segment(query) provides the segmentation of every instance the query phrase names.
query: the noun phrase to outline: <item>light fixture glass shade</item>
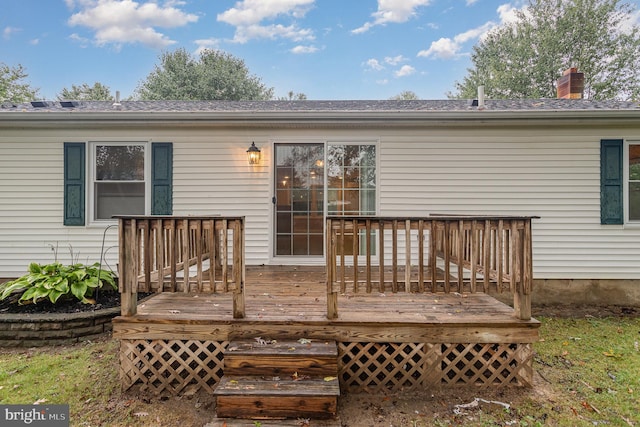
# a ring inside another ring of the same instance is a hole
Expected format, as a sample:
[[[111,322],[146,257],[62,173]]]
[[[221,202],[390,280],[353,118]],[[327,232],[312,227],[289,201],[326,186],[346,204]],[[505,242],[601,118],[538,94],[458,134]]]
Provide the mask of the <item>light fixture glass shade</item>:
[[[249,165],[257,165],[260,163],[261,153],[260,148],[256,147],[255,142],[253,142],[247,151],[247,153]]]

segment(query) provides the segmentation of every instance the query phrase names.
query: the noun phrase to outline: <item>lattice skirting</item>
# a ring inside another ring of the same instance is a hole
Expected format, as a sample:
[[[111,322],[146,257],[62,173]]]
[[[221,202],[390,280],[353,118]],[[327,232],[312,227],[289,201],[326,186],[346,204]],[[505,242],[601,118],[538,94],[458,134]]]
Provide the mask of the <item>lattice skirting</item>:
[[[338,344],[339,356],[339,373],[341,388],[344,392],[392,392],[418,390],[436,386],[463,385],[490,387],[510,385],[531,386],[533,377],[533,349],[531,344],[477,344],[386,343],[342,342]],[[127,389],[137,384],[155,393],[167,392],[180,395],[187,387],[212,392],[223,374],[224,352],[229,342],[182,340],[121,340],[120,353],[120,375],[122,387]]]
[[[198,390],[202,389],[211,393],[222,376],[223,370],[224,350],[229,342],[185,340],[121,340],[120,349],[120,376],[123,389],[127,389],[138,383],[144,388],[158,394],[167,391],[172,394],[179,394],[188,387],[193,387]]]
[[[533,349],[531,344],[477,344],[383,343],[348,343],[339,343],[339,365],[341,389],[346,392],[392,392],[423,389],[428,387],[454,385],[468,385],[490,387],[509,385],[531,386],[533,375]]]

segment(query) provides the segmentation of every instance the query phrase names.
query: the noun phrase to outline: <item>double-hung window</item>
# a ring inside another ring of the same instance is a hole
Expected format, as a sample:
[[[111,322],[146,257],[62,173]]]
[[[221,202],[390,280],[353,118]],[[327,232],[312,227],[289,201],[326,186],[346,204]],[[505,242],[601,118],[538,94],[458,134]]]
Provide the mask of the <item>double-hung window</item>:
[[[87,222],[97,222],[111,220],[114,215],[171,215],[173,200],[172,194],[173,156],[173,145],[169,142],[64,142],[64,224],[70,226],[84,226]]]
[[[145,215],[146,185],[146,145],[142,143],[93,143],[92,148],[92,156],[93,220],[109,220],[115,215]]]

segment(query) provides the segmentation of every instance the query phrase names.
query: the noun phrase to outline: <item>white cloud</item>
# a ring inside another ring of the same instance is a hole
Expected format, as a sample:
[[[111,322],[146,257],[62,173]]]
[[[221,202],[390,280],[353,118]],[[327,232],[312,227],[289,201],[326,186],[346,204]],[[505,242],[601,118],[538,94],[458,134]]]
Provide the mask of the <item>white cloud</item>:
[[[478,0],[466,0],[466,5],[469,6],[473,5],[473,4],[477,3]]]
[[[85,48],[89,46],[91,41],[89,39],[82,37],[76,33],[72,33],[68,38],[73,41],[79,44],[81,48]]]
[[[235,26],[236,30],[233,41],[240,43],[245,43],[252,39],[266,38],[270,39],[283,38],[295,41],[310,40],[314,39],[312,30],[298,27],[295,23],[288,25],[278,24],[262,25],[263,21],[268,20],[272,21],[283,17],[289,17],[295,20],[302,18],[313,6],[315,0],[243,0],[237,2],[234,7],[222,13],[217,15],[217,20]]]
[[[504,4],[497,7],[497,12],[500,19],[500,24],[509,24],[514,23],[518,21],[517,12],[524,10],[526,13],[526,8],[520,9],[516,8],[511,4]]]
[[[401,77],[405,77],[414,74],[417,70],[413,67],[408,65],[404,65],[398,70],[394,72],[394,75],[399,78]]]
[[[399,56],[391,57],[386,57],[384,58],[384,62],[390,65],[394,65],[394,66],[407,61],[407,58],[402,55],[397,55]]]
[[[363,33],[367,31],[371,28],[377,25],[385,25],[388,23],[403,23],[416,16],[416,8],[423,6],[428,6],[431,2],[431,0],[378,0],[378,10],[372,14],[373,20],[372,22],[367,22],[360,27],[352,30],[352,33],[357,34]]]
[[[294,25],[286,26],[279,24],[275,24],[266,26],[258,25],[253,25],[241,27],[237,27],[233,41],[240,43],[245,43],[252,39],[272,39],[283,38],[292,40],[298,42],[306,40],[314,40],[313,32],[309,29],[301,29]]]
[[[199,56],[201,54],[205,51],[208,50],[216,50],[219,45],[219,40],[211,38],[209,39],[199,39],[194,41],[194,43],[199,46],[198,47],[195,52],[195,54]]]
[[[448,59],[455,57],[460,48],[459,44],[455,43],[452,39],[448,38],[440,38],[439,40],[432,42],[430,46],[427,50],[423,50],[418,52],[417,57],[437,58]]]
[[[452,38],[441,38],[431,43],[428,49],[419,51],[417,55],[419,57],[447,59],[457,58],[464,55],[461,53],[464,44],[470,41],[480,39],[486,35],[490,31],[498,26],[495,22],[489,21],[478,27],[466,31],[457,35]],[[510,11],[502,7],[507,5],[503,5],[498,8],[498,13],[501,19],[511,19],[513,15]]]
[[[13,34],[21,31],[21,29],[14,27],[8,26],[3,29],[3,38],[8,39],[13,35]]]
[[[368,60],[364,63],[370,70],[380,71],[386,68],[385,65],[389,65],[394,66],[398,65],[403,62],[405,62],[409,59],[402,55],[398,55],[393,57],[386,57],[382,60],[377,60],[379,59],[372,58]]]
[[[36,38],[31,40],[28,42],[32,45],[38,45],[40,41],[40,39],[38,38]]]
[[[365,64],[369,69],[377,71],[383,70],[385,67],[377,59],[371,58],[366,61]]]
[[[131,0],[66,0],[67,5],[72,8],[80,8],[79,12],[73,14],[68,21],[69,25],[87,27],[95,31],[94,40],[97,45],[101,46],[109,44],[120,46],[127,43],[140,43],[153,48],[163,48],[176,42],[158,31],[154,27],[171,28],[183,26],[198,20],[198,15],[186,13],[175,6],[183,5],[182,1],[169,1],[162,4],[151,1],[142,3]]]
[[[314,46],[306,46],[298,45],[291,49],[291,53],[298,54],[309,54],[317,52],[318,50],[319,49]]]

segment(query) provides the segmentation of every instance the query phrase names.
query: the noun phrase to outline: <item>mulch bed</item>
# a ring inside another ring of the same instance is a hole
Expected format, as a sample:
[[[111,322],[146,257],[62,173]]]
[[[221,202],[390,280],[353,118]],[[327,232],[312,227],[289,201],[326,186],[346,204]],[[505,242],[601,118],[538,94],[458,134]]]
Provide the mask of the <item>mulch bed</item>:
[[[93,296],[97,304],[85,304],[75,298],[62,300],[59,300],[54,304],[47,300],[40,301],[36,304],[31,304],[21,305],[17,303],[19,295],[0,301],[0,314],[5,313],[43,314],[58,313],[70,313],[87,312],[111,308],[120,306],[120,293],[116,291],[102,291]]]

